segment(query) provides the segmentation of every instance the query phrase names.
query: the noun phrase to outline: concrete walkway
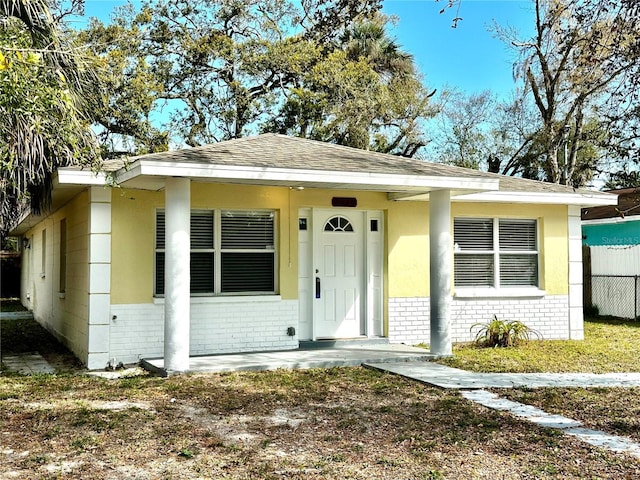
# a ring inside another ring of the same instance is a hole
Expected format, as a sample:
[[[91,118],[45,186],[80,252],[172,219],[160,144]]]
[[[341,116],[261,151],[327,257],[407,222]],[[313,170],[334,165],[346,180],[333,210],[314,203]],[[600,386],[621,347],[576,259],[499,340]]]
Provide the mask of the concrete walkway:
[[[23,375],[42,374],[52,374],[56,372],[55,368],[47,362],[47,360],[39,353],[35,351],[27,352],[14,353],[6,355],[0,350],[0,361],[9,371]],[[18,311],[14,312],[0,312],[0,322],[9,321],[24,320],[34,322],[32,312],[28,311]],[[2,332],[2,327],[0,324],[0,336]]]
[[[517,402],[501,398],[496,394],[483,390],[462,391],[463,396],[469,400],[495,410],[506,411],[516,417],[524,419],[540,426],[559,430],[568,435],[573,436],[591,445],[616,452],[629,454],[640,459],[640,445],[626,437],[608,434],[602,431],[586,428],[579,421],[559,415],[549,414],[535,407]]]
[[[640,386],[640,373],[619,373],[599,374],[565,373],[554,374],[548,373],[526,373],[522,374],[502,373],[479,373],[466,371],[432,363],[426,365],[422,362],[409,362],[401,364],[381,364],[368,362],[363,366],[389,372],[441,388],[448,389],[516,388],[523,387],[537,388],[544,387],[627,387]]]
[[[29,353],[22,353],[15,355],[2,356],[1,360],[3,364],[9,371],[23,375],[42,374],[52,374],[56,372],[55,368],[50,365],[45,358],[43,358],[38,352],[33,352]]]
[[[33,320],[33,316],[32,312],[28,311],[19,311],[15,312],[0,312],[0,321],[5,320]]]
[[[393,364],[386,363],[364,364],[365,367],[396,374],[423,383],[446,389],[461,389],[461,395],[469,400],[491,409],[508,412],[514,416],[531,422],[543,427],[556,429],[575,437],[591,445],[620,453],[628,454],[640,459],[640,445],[626,437],[612,435],[602,431],[585,428],[579,421],[559,415],[550,414],[532,406],[501,398],[497,394],[484,390],[484,388],[545,387],[640,387],[640,373],[600,374],[581,374],[575,373],[545,374],[474,373],[429,362],[408,362]]]
[[[189,372],[194,373],[265,370],[323,368],[350,366],[359,366],[365,363],[370,364],[407,363],[422,364],[429,360],[437,358],[424,349],[400,344],[365,343],[361,344],[347,343],[343,344],[337,343],[331,348],[318,348],[302,349],[272,352],[262,352],[238,354],[226,354],[207,356],[191,357]],[[163,375],[168,374],[164,368],[164,359],[144,359],[140,362],[144,368],[158,374]]]

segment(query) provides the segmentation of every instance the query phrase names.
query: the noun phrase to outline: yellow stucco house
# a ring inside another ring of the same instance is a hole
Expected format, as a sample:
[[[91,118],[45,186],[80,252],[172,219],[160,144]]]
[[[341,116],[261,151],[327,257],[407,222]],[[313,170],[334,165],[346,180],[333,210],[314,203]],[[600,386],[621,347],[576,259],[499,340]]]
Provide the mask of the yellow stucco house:
[[[110,362],[134,363],[144,358],[164,357],[167,371],[188,371],[190,356],[220,353],[298,349],[300,341],[379,338],[398,343],[429,343],[433,353],[450,354],[452,342],[471,340],[470,326],[494,316],[523,321],[549,339],[583,338],[580,207],[615,204],[616,196],[397,157],[280,135],[268,134],[195,148],[136,157],[127,162],[107,162],[104,174],[66,167],[55,174],[52,212],[42,216],[26,215],[12,233],[23,238],[22,300],[38,321],[64,342],[91,369],[103,368]]]

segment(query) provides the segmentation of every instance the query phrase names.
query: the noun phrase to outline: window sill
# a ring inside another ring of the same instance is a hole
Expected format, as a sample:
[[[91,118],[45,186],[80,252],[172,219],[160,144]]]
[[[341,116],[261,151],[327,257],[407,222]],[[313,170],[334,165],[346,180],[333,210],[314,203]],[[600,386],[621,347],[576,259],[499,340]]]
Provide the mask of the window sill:
[[[545,291],[535,287],[523,287],[519,288],[503,288],[499,289],[493,288],[455,288],[454,298],[527,298],[540,298],[546,296],[546,292]]]
[[[192,296],[190,300],[190,304],[208,304],[231,303],[236,303],[240,301],[244,303],[271,302],[276,302],[281,301],[281,296],[274,294],[268,294],[264,295],[231,295],[209,296]],[[165,297],[153,297],[153,304],[160,305],[164,305],[165,301]]]

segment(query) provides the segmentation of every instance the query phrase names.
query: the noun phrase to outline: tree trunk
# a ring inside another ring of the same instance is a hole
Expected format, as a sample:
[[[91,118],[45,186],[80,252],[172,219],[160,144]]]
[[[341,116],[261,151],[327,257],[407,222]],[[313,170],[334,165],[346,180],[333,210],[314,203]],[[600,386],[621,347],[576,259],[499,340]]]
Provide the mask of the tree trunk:
[[[557,145],[551,145],[547,153],[547,160],[546,164],[547,168],[548,181],[552,183],[561,184],[561,175],[562,177],[558,156],[558,149]]]

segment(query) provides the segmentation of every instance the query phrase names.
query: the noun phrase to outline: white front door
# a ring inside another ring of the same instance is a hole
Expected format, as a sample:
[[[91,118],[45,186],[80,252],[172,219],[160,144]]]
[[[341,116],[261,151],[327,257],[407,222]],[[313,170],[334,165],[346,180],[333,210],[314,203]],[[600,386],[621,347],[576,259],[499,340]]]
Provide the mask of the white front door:
[[[365,333],[365,323],[362,318],[365,312],[364,275],[365,270],[364,259],[364,212],[358,211],[316,210],[313,215],[314,245],[313,251],[314,293],[315,298],[313,302],[314,338],[347,338],[360,336]]]

